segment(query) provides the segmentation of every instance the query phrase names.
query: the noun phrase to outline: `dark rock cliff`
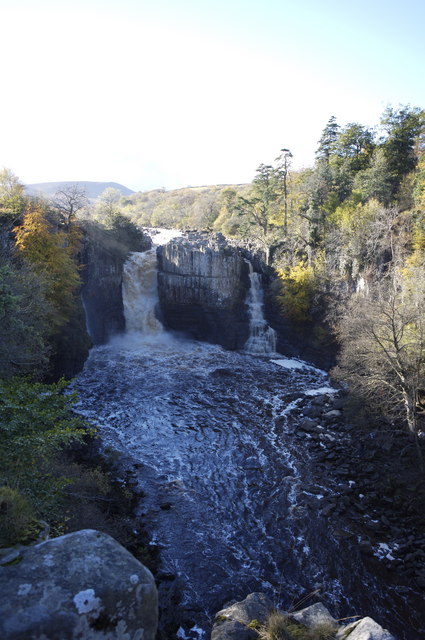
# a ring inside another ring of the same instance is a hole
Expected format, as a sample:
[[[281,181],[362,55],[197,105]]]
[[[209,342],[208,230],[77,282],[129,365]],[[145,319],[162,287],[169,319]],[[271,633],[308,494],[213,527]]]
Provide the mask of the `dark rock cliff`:
[[[190,234],[185,237],[175,239],[158,249],[158,288],[162,319],[166,328],[185,332],[195,339],[216,343],[228,349],[242,349],[247,339],[249,332],[249,324],[245,300],[249,285],[248,270],[243,251],[228,244],[220,234]]]
[[[87,329],[94,344],[105,344],[113,334],[121,332],[125,329],[125,325],[122,296],[122,279],[124,263],[130,251],[143,251],[151,248],[151,240],[146,236],[137,237],[131,242],[123,242],[116,238],[111,232],[96,225],[86,225],[86,232],[82,254],[83,269],[82,274],[83,284],[81,296],[86,314]]]
[[[323,369],[328,370],[336,365],[337,345],[331,330],[322,317],[317,314],[311,322],[299,323],[285,315],[277,302],[273,286],[277,277],[275,270],[259,261],[253,268],[262,273],[264,290],[264,314],[267,321],[277,334],[277,351],[291,357],[297,357],[308,361]]]

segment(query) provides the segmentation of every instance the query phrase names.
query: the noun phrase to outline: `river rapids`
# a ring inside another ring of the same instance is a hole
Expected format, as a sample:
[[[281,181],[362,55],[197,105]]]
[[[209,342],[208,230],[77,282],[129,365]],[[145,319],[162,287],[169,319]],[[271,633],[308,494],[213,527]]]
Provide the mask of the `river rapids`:
[[[293,438],[305,409],[319,400],[330,410],[337,392],[330,383],[326,373],[298,360],[289,360],[278,354],[254,355],[247,352],[228,352],[218,346],[190,341],[166,333],[152,318],[143,317],[144,331],[139,331],[131,318],[127,323],[131,330],[106,345],[93,348],[84,369],[76,380],[79,396],[78,411],[98,426],[104,447],[111,447],[121,455],[123,469],[132,473],[144,494],[137,513],[153,544],[160,548],[160,597],[164,610],[173,609],[172,620],[178,630],[176,638],[206,638],[213,614],[231,599],[242,599],[250,592],[262,590],[287,609],[316,589],[335,616],[371,615],[381,622],[391,597],[378,578],[367,570],[351,538],[345,535],[343,524],[337,530],[322,512],[323,496],[341,491],[341,485],[330,482],[315,464],[308,432],[303,439]],[[324,450],[328,441],[341,436],[338,420],[321,428],[320,437]],[[143,292],[137,292],[141,306],[127,303],[133,314],[143,314]],[[152,279],[146,309],[154,314]],[[137,264],[138,278],[145,267]]]

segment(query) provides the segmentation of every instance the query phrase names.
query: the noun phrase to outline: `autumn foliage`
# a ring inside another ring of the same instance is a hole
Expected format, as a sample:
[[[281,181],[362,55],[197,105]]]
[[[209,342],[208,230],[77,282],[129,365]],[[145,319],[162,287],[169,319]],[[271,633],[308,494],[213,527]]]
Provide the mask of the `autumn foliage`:
[[[50,306],[50,315],[51,328],[53,332],[59,330],[67,321],[72,314],[76,293],[80,284],[80,277],[78,271],[78,267],[74,258],[79,242],[78,233],[73,229],[66,232],[62,230],[51,221],[44,206],[38,203],[30,203],[23,217],[22,223],[14,228],[16,246],[19,254],[24,259],[31,265],[35,273],[41,276],[46,284],[45,297]]]

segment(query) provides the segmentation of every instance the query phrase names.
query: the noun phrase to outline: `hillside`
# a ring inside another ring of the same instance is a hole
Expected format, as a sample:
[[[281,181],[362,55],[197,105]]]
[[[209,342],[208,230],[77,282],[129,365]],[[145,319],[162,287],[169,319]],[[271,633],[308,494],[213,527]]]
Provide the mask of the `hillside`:
[[[186,227],[202,229],[212,228],[225,232],[231,231],[232,225],[232,206],[237,196],[245,194],[250,185],[236,184],[234,185],[206,185],[176,189],[168,191],[161,189],[135,193],[131,196],[122,198],[121,203],[123,213],[131,218],[133,222],[142,226],[158,226],[182,228]],[[225,228],[220,227],[224,219],[226,221]],[[213,225],[217,219],[220,226]]]
[[[89,198],[95,200],[106,188],[113,188],[119,190],[123,196],[129,196],[135,192],[119,183],[111,182],[75,181],[64,181],[62,182],[54,182],[36,183],[25,185],[26,192],[30,195],[37,195],[52,196],[58,191],[72,184],[76,184],[80,187],[85,189]]]

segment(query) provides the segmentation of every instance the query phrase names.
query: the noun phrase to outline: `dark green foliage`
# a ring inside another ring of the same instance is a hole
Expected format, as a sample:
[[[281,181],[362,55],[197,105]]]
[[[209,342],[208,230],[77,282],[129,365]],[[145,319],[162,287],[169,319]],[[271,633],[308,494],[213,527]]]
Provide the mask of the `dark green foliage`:
[[[50,328],[48,322],[50,307],[45,298],[46,283],[41,276],[34,273],[24,261],[18,268],[9,262],[5,261],[0,268],[0,377],[7,377],[18,374],[37,372],[38,377],[46,371],[49,362],[50,350],[48,339]]]
[[[143,246],[146,242],[146,239],[143,233],[137,225],[127,216],[121,213],[113,213],[106,216],[104,223],[105,227],[112,232],[111,234],[117,242],[127,247],[127,251],[140,251]]]
[[[50,385],[30,382],[19,378],[0,381],[0,485],[6,485],[17,490],[28,498],[39,516],[49,520],[60,518],[60,510],[58,506],[67,482],[65,478],[52,474],[52,461],[64,447],[75,441],[81,441],[87,429],[81,418],[70,411],[75,400],[75,394],[64,394],[67,384],[63,381]]]
[[[410,106],[404,106],[396,110],[390,107],[387,108],[383,115],[382,124],[387,134],[387,136],[383,144],[383,150],[387,165],[388,174],[391,180],[391,197],[395,197],[397,194],[404,176],[415,169],[417,162],[417,157],[414,151],[415,140],[420,133],[424,130],[425,124],[425,113],[417,108],[410,108]]]
[[[340,128],[334,115],[329,120],[322,133],[322,135],[318,143],[318,148],[316,154],[317,158],[325,160],[327,162],[334,150],[335,144],[337,140],[339,133]]]
[[[348,166],[350,171],[354,172],[365,169],[369,166],[372,154],[375,147],[374,136],[373,132],[369,129],[357,123],[348,123],[342,130],[337,137],[333,147],[334,152],[336,156],[348,162]]]
[[[40,529],[40,526],[37,520],[35,510],[27,498],[14,489],[6,486],[0,486],[0,548],[14,545],[18,543],[24,544],[33,539]]]

